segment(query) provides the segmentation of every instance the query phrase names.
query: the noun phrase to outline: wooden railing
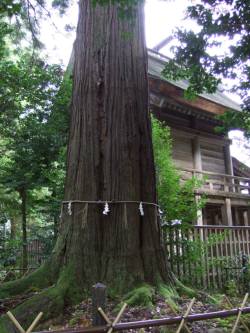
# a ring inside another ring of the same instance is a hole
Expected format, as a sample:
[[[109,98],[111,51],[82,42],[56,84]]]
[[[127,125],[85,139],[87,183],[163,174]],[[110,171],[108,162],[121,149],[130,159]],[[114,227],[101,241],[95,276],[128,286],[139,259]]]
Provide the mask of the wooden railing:
[[[181,179],[184,180],[189,179],[192,177],[196,177],[204,180],[201,190],[202,192],[218,194],[223,194],[223,193],[227,194],[229,192],[237,196],[241,195],[246,196],[250,196],[250,178],[241,177],[235,176],[230,175],[198,170],[194,169],[186,169],[182,168],[178,170],[180,170],[181,174]]]
[[[238,281],[244,279],[242,268],[250,257],[250,227],[238,226],[215,226],[205,225],[203,226],[184,227],[182,226],[166,226],[163,231],[170,264],[171,268],[181,281],[185,283],[195,283],[196,286],[207,288],[222,288],[231,279]]]

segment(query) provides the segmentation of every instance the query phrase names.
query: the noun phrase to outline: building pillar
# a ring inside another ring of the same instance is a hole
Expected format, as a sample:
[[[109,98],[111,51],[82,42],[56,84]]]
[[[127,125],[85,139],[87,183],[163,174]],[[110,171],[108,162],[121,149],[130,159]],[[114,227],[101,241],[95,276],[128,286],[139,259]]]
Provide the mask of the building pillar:
[[[224,147],[225,164],[226,172],[226,173],[233,176],[234,175],[233,170],[233,166],[232,159],[230,151],[230,144],[228,141]],[[226,218],[227,225],[231,226],[233,225],[232,214],[231,202],[230,198],[226,198],[225,200],[225,204]],[[228,190],[230,193],[230,184],[233,184],[231,185],[232,189],[232,192],[235,192],[234,181],[232,178],[231,181],[227,182],[229,183]]]
[[[225,201],[226,217],[226,221],[228,226],[232,226],[233,225],[232,216],[231,202],[230,198],[226,198]]]
[[[194,169],[200,171],[202,171],[202,162],[200,145],[200,141],[199,136],[194,136],[196,137],[192,140],[193,156],[193,161]],[[203,225],[203,218],[202,209],[199,209],[197,212],[197,219],[196,221],[197,225]],[[201,197],[198,195],[195,196],[196,201],[199,201]],[[199,179],[201,175],[202,174],[198,174]]]
[[[197,212],[197,216],[196,223],[197,225],[202,226],[203,224],[203,216],[202,209],[199,209]],[[201,196],[200,195],[196,195],[195,198],[196,202],[198,202],[201,198]]]
[[[214,218],[215,224],[216,225],[220,225],[220,221],[218,213],[215,214],[215,220]]]
[[[223,225],[227,225],[227,219],[226,210],[226,206],[224,203],[221,207],[222,222]]]
[[[202,162],[201,153],[200,144],[200,140],[199,136],[197,136],[193,139],[192,143],[193,147],[193,157],[194,169],[201,171],[202,171]]]
[[[226,145],[224,147],[225,164],[226,173],[230,175],[234,175],[233,170],[233,166],[232,159],[230,151],[230,143],[226,143]]]
[[[240,212],[238,208],[239,207],[235,207],[235,225],[240,226],[241,224],[242,218],[241,220]]]
[[[248,210],[244,210],[243,212],[243,216],[244,226],[249,226],[249,217]]]
[[[234,174],[233,170],[233,166],[232,159],[230,151],[230,143],[226,143],[225,147],[224,145],[224,150],[225,164],[226,174],[233,176]],[[230,191],[235,192],[234,179],[226,178],[225,180],[226,182],[225,187],[225,191]]]

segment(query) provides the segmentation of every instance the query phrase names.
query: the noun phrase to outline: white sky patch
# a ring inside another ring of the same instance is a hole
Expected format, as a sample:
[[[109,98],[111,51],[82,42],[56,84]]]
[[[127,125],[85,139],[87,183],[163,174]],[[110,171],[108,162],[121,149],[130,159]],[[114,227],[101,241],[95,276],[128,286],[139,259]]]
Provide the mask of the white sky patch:
[[[236,130],[232,131],[230,131],[229,136],[230,139],[232,139],[232,145],[230,146],[231,154],[239,160],[244,163],[248,166],[250,166],[250,141],[248,141],[245,139],[243,134],[242,131]]]

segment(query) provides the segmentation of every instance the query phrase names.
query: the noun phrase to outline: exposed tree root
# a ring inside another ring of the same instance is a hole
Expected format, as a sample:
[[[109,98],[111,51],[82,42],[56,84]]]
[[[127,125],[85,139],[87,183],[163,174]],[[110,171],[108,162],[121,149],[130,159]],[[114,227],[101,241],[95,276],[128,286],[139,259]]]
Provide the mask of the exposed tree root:
[[[176,289],[180,295],[186,295],[190,297],[198,297],[199,293],[195,290],[191,288],[184,285],[180,280],[176,279],[175,278]]]
[[[61,272],[60,277],[56,285],[50,287],[37,294],[23,303],[17,307],[12,311],[14,315],[24,328],[27,328],[31,323],[39,312],[43,312],[44,314],[42,318],[43,321],[53,318],[62,313],[66,303],[73,304],[80,301],[82,295],[79,288],[76,286],[74,275],[73,276],[72,271],[69,266]],[[5,315],[0,318],[0,333],[16,333],[15,328],[6,315]],[[24,290],[25,288],[18,287],[17,290]],[[43,286],[39,283],[39,287]],[[8,289],[4,286],[3,286],[6,290]]]
[[[158,287],[158,291],[160,295],[162,295],[165,299],[166,303],[170,304],[175,310],[178,310],[178,306],[177,301],[180,297],[176,289],[165,284],[160,284]]]
[[[124,303],[125,301],[128,305],[135,306],[135,305],[146,306],[151,307],[154,293],[154,288],[151,286],[145,283],[135,288],[128,293],[124,296]]]
[[[29,293],[28,292],[41,290],[53,284],[54,280],[52,277],[50,268],[49,267],[49,262],[42,266],[37,270],[29,275],[17,280],[8,282],[1,285],[0,286],[0,299],[8,298],[14,296],[25,293]]]

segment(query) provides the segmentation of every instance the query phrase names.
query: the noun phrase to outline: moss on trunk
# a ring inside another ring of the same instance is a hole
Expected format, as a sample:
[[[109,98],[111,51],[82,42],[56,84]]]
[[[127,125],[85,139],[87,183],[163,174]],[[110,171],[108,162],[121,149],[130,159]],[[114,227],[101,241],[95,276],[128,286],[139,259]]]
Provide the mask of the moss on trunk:
[[[56,278],[52,276],[50,268],[50,263],[48,262],[42,266],[34,272],[20,279],[2,284],[0,287],[0,299],[8,298],[14,296],[35,291],[41,290],[53,284]]]
[[[157,205],[143,204],[143,214],[139,213],[139,202],[157,203],[156,184],[148,103],[147,54],[145,43],[143,1],[138,2],[134,9],[134,21],[121,20],[117,5],[93,6],[93,0],[79,0],[79,17],[75,47],[75,55],[73,93],[70,114],[71,118],[67,158],[67,171],[64,200],[71,206],[63,205],[61,222],[58,239],[51,261],[46,267],[19,281],[4,285],[0,289],[0,296],[5,297],[29,291],[30,287],[39,288],[50,287],[18,307],[14,313],[25,326],[32,313],[45,311],[44,320],[61,312],[65,304],[74,303],[82,297],[81,292],[100,280],[112,289],[115,294],[121,294],[131,290],[136,286],[144,284],[135,294],[130,295],[131,302],[143,301],[149,303],[152,295],[150,285],[156,286],[161,283],[172,284],[174,280],[164,251]],[[103,207],[98,203],[99,199],[113,201],[108,215],[103,215]],[[1,333],[12,332],[6,328],[6,317],[0,321]],[[130,38],[123,38],[124,33],[128,34]]]
[[[62,271],[58,280],[56,284],[42,291],[15,308],[15,309],[11,311],[23,327],[27,329],[39,312],[43,312],[42,322],[55,317],[62,313],[66,304],[75,304],[79,302],[82,298],[83,294],[83,290],[79,288],[76,282],[75,277],[73,266],[69,266]],[[14,326],[6,315],[5,315],[0,318],[0,333],[16,333]],[[16,281],[16,287],[19,282],[22,286],[22,280]],[[43,273],[40,275],[44,277]],[[19,288],[15,290],[21,290]],[[41,273],[41,271],[36,273]]]

